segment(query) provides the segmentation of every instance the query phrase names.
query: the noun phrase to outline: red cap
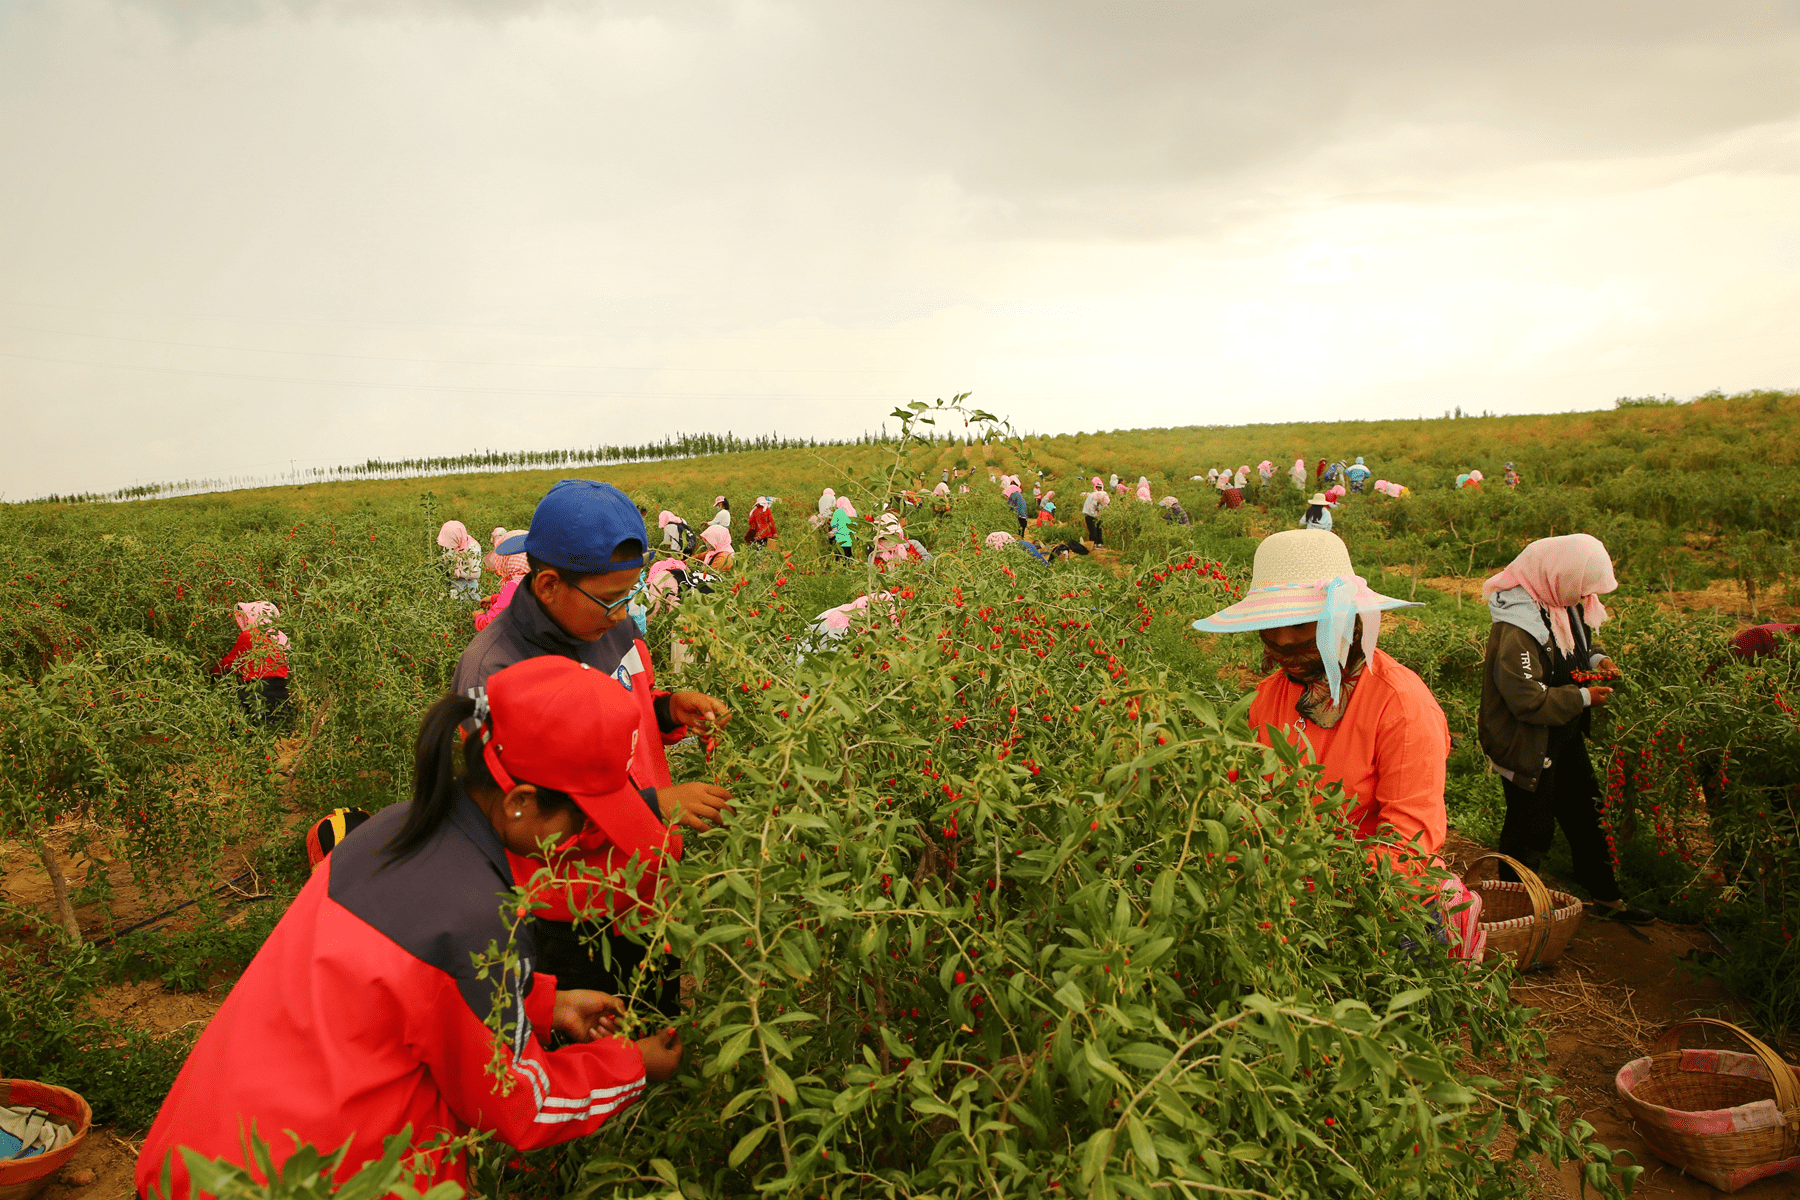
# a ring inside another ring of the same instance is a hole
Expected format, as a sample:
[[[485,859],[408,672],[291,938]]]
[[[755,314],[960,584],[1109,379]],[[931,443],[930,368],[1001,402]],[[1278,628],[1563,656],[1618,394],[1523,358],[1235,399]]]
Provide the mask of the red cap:
[[[524,660],[491,676],[485,684],[488,714],[482,728],[484,760],[504,792],[522,781],[568,793],[588,818],[616,845],[628,852],[661,848],[667,832],[629,781],[628,770],[639,735],[639,708],[618,680],[573,659],[549,655]]]

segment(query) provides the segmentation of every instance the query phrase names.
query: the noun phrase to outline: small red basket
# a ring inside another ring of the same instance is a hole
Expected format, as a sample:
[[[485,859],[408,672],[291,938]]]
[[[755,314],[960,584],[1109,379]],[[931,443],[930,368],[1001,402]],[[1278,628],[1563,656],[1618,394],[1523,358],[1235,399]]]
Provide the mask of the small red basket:
[[[35,1107],[47,1111],[58,1121],[69,1126],[74,1135],[69,1143],[55,1151],[30,1157],[0,1160],[0,1200],[27,1200],[42,1191],[74,1156],[84,1141],[92,1122],[91,1106],[78,1094],[63,1088],[28,1080],[2,1079],[0,1084],[5,1090],[5,1105]]]

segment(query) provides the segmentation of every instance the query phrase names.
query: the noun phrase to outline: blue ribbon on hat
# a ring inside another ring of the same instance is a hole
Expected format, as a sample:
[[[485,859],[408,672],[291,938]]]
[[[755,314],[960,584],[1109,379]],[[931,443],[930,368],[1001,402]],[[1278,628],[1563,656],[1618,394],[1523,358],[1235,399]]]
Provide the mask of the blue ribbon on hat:
[[[1347,661],[1355,626],[1354,598],[1364,582],[1355,576],[1339,576],[1323,581],[1324,604],[1317,623],[1315,642],[1320,651],[1332,701],[1335,705],[1340,699],[1343,666]]]

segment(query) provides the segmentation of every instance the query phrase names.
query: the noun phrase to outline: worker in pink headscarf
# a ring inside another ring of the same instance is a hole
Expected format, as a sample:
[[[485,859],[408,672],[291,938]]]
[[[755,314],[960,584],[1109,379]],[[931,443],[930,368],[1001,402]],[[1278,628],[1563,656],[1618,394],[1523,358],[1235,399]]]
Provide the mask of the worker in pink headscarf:
[[[1479,735],[1483,749],[1500,776],[1507,807],[1498,849],[1534,869],[1548,852],[1560,824],[1572,850],[1576,882],[1589,892],[1595,913],[1634,925],[1651,922],[1654,915],[1625,902],[1614,878],[1611,855],[1598,812],[1599,792],[1586,746],[1592,709],[1606,705],[1614,690],[1598,680],[1618,677],[1613,661],[1593,640],[1594,631],[1608,618],[1600,597],[1618,587],[1607,548],[1590,534],[1575,534],[1532,541],[1506,569],[1483,583],[1493,622],[1488,642],[1479,715]]]
[[[479,541],[470,534],[462,521],[452,520],[443,523],[437,536],[437,542],[443,549],[443,556],[451,585],[450,595],[454,598],[472,601],[478,600],[480,595],[480,578],[483,554]]]
[[[729,529],[722,525],[710,523],[700,531],[700,540],[704,547],[698,556],[702,564],[712,569],[720,571],[730,570],[734,565],[734,554]]]
[[[509,555],[500,555],[497,550],[501,543],[516,534],[525,534],[527,530],[510,531],[502,527],[494,527],[490,540],[495,548],[487,556],[483,563],[500,578],[501,585],[497,593],[484,599],[481,606],[472,617],[478,632],[485,629],[510,603],[520,583],[529,572],[528,557],[522,552]]]
[[[232,613],[240,633],[234,644],[213,669],[213,675],[233,674],[237,676],[239,701],[245,711],[261,723],[285,716],[289,703],[289,667],[286,651],[289,641],[286,634],[274,629],[272,624],[281,617],[278,607],[270,601],[251,601],[237,604]]]

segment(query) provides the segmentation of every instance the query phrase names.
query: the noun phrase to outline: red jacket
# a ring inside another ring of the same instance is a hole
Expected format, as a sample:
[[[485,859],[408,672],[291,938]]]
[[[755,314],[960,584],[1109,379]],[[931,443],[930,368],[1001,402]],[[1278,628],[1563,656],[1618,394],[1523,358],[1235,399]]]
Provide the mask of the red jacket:
[[[287,1130],[328,1153],[352,1139],[339,1182],[382,1153],[382,1140],[411,1123],[415,1145],[438,1135],[489,1129],[519,1149],[537,1148],[584,1136],[637,1099],[645,1083],[641,1054],[633,1043],[612,1037],[547,1053],[533,1030],[550,1022],[556,981],[533,973],[529,922],[520,926],[518,947],[525,967],[509,988],[475,978],[470,954],[507,939],[499,908],[513,882],[501,843],[481,810],[463,794],[451,817],[419,852],[390,866],[382,847],[399,828],[410,805],[393,804],[350,834],[306,884],[198,1041],[148,1133],[135,1172],[139,1196],[159,1195],[164,1161],[178,1146],[244,1163],[240,1132],[254,1124],[278,1165],[293,1152]],[[487,1070],[496,1042],[484,1021],[499,1006],[512,1028],[506,1053],[510,1090],[505,1096]],[[462,1157],[439,1155],[416,1186],[467,1179]],[[173,1153],[174,1197],[188,1198],[188,1175],[179,1153]]]
[[[563,873],[572,881],[561,886],[539,887],[533,893],[538,902],[533,914],[548,920],[574,921],[579,907],[594,911],[610,888],[580,879],[574,866],[578,863],[603,872],[625,867],[634,853],[653,866],[665,852],[679,858],[682,844],[679,832],[665,822],[667,815],[646,806],[611,815],[611,820],[590,822],[583,832],[568,841],[561,863],[571,869]],[[642,639],[638,639],[612,672],[639,703],[640,723],[628,774],[634,786],[644,791],[673,786],[663,746],[680,741],[688,733],[684,725],[663,733],[656,710],[658,702],[669,694],[656,691],[649,651]],[[659,874],[650,869],[640,878],[635,898],[622,892],[613,892],[606,906],[617,915],[654,900]],[[514,876],[522,882],[547,865],[543,860],[508,854]]]
[[[758,506],[752,508],[748,518],[747,541],[754,542],[776,538],[776,530],[771,511],[765,507]]]
[[[640,722],[629,774],[638,789],[668,788],[672,784],[663,747],[687,737],[686,726],[663,726],[657,710],[667,711],[666,693],[657,691],[649,651],[630,620],[621,621],[596,642],[581,642],[561,632],[529,591],[522,589],[505,610],[468,645],[460,659],[451,689],[461,695],[484,685],[488,677],[524,659],[553,653],[573,658],[614,676],[633,695],[639,706]],[[601,871],[624,865],[635,853],[652,867],[640,878],[635,897],[622,892],[612,895],[609,908],[618,914],[654,899],[659,876],[655,867],[664,853],[679,858],[682,846],[681,835],[647,805],[607,815],[607,820],[594,822],[571,842],[565,863],[584,862]],[[565,889],[539,889],[536,915],[552,920],[573,921],[577,899],[592,906],[600,897],[578,894],[597,885],[574,881]],[[511,855],[513,873],[522,883],[544,864],[533,859]]]
[[[246,681],[272,677],[288,678],[289,670],[285,654],[280,644],[268,635],[250,630],[243,630],[232,647],[212,672],[219,675],[231,670]]]

